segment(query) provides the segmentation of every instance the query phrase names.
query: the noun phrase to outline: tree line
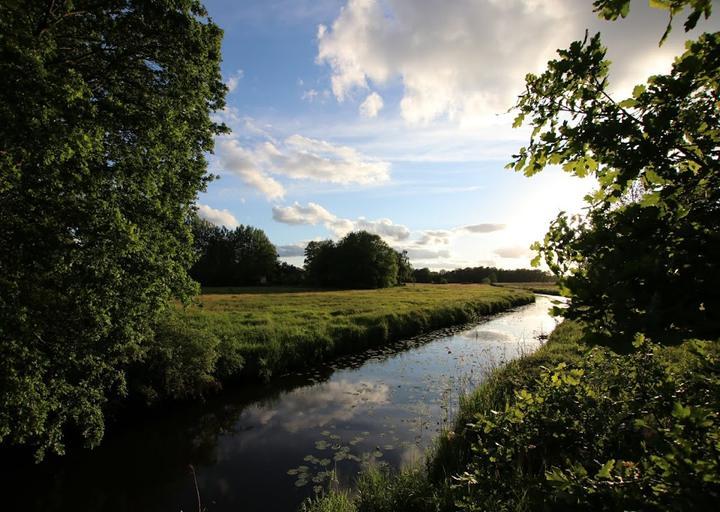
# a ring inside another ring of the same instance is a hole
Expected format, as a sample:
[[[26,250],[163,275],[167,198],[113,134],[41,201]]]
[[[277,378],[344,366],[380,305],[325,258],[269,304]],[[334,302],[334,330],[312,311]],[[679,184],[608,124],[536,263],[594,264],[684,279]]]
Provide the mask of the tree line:
[[[305,264],[303,269],[279,260],[276,248],[261,229],[241,225],[233,229],[217,226],[195,216],[191,220],[196,261],[188,272],[203,287],[274,285],[303,285],[339,288],[383,288],[412,281],[412,269],[406,253],[394,250],[378,236],[364,231],[350,233],[337,243],[330,240],[310,242],[305,251]]]
[[[468,267],[459,269],[449,270],[432,271],[427,267],[413,270],[413,278],[414,282],[423,283],[480,283],[489,284],[497,282],[512,282],[516,283],[525,282],[554,282],[556,278],[546,272],[536,269],[501,269],[494,267],[488,267],[480,266],[478,267]]]
[[[232,229],[217,226],[196,217],[192,221],[197,260],[190,270],[190,276],[205,287],[273,285],[295,286],[300,285],[333,288],[383,288],[412,282],[441,284],[448,283],[543,282],[553,282],[555,277],[538,269],[502,269],[482,266],[448,270],[432,271],[427,268],[413,269],[406,252],[393,249],[377,235],[364,231],[353,232],[336,242],[329,240],[309,242],[305,250],[304,269],[278,260],[277,250],[261,229],[242,225]]]

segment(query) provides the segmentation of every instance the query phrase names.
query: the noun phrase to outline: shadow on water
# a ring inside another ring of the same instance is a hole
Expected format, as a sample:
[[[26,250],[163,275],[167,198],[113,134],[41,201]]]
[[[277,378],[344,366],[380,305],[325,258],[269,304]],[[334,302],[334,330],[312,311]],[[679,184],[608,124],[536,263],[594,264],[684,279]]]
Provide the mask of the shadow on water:
[[[335,361],[332,365],[277,379],[272,385],[232,388],[206,401],[156,411],[110,432],[100,448],[33,466],[4,463],[1,470],[4,510],[78,511],[91,510],[197,511],[196,487],[189,466],[193,465],[205,511],[294,510],[304,498],[324,488],[332,477],[347,486],[365,463],[400,467],[420,458],[438,432],[450,424],[461,394],[476,386],[490,370],[508,360],[535,349],[556,323],[547,313],[551,299],[539,296],[537,302],[472,326],[436,332]]]

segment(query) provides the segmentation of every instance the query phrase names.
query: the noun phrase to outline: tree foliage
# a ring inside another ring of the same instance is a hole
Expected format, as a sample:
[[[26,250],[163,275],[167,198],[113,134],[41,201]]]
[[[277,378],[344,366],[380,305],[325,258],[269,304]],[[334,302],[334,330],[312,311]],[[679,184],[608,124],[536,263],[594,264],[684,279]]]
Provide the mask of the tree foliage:
[[[203,286],[242,286],[264,284],[273,280],[278,265],[276,249],[262,230],[249,226],[239,226],[232,230],[214,225],[202,219],[193,219],[193,232],[198,259],[191,269],[189,274]]]
[[[686,32],[695,28],[702,16],[706,19],[710,16],[712,8],[712,0],[649,0],[649,4],[653,7],[663,9],[668,11],[668,24],[662,36],[661,43],[665,40],[671,31],[674,18],[677,14],[682,13],[686,8],[690,7],[690,13],[685,21],[684,26]],[[631,0],[594,0],[593,5],[599,15],[608,20],[615,20],[619,17],[625,18],[630,13],[630,8]]]
[[[720,72],[720,33],[706,33],[686,45],[686,52],[677,58],[669,74],[649,77],[647,84],[636,86],[631,97],[617,102],[608,91],[608,63],[599,35],[572,44],[568,50],[561,50],[542,75],[527,75],[526,90],[517,103],[516,127],[528,119],[534,128],[529,145],[521,149],[509,166],[530,176],[550,165],[558,165],[575,176],[595,175],[599,190],[587,197],[588,215],[570,218],[562,212],[552,224],[543,242],[535,246],[551,270],[560,278],[573,300],[566,317],[582,319],[595,331],[615,334],[617,339],[631,339],[634,333],[716,336],[720,331],[720,123],[718,103]],[[694,26],[700,14],[710,15],[710,2],[659,2],[672,10],[688,3],[694,8],[686,26]],[[627,14],[628,2],[595,2],[605,17]]]
[[[346,288],[383,288],[402,283],[413,274],[406,254],[395,251],[377,235],[362,231],[350,233],[336,243],[329,240],[309,243],[305,250],[305,267],[309,281],[320,286]]]
[[[223,107],[225,90],[219,71],[221,30],[209,20],[199,1],[90,0],[41,2],[14,0],[0,3],[0,297],[0,442],[35,446],[39,458],[48,450],[62,454],[66,431],[78,432],[89,446],[98,443],[104,432],[103,406],[110,396],[125,393],[124,369],[143,354],[155,320],[172,297],[187,299],[196,289],[186,272],[193,258],[188,218],[197,194],[207,182],[205,153],[213,148],[213,137],[225,128],[211,121],[209,112]]]

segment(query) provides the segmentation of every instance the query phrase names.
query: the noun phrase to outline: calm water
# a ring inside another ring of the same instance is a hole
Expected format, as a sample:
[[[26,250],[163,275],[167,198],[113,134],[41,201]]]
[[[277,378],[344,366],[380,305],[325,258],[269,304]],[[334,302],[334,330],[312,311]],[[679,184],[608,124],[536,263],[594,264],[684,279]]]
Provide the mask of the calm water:
[[[111,432],[99,449],[36,468],[2,467],[3,509],[49,511],[196,511],[198,507],[194,481],[189,466],[194,466],[203,506],[208,512],[295,510],[303,499],[324,487],[334,470],[341,485],[348,485],[364,464],[388,464],[396,468],[420,459],[436,434],[452,420],[461,393],[477,385],[491,368],[540,346],[539,335],[550,333],[556,321],[546,313],[551,305],[550,297],[538,296],[536,303],[492,318],[460,333],[441,332],[339,360],[332,365],[309,373],[282,377],[276,384],[237,391],[228,391],[210,401],[164,411]]]

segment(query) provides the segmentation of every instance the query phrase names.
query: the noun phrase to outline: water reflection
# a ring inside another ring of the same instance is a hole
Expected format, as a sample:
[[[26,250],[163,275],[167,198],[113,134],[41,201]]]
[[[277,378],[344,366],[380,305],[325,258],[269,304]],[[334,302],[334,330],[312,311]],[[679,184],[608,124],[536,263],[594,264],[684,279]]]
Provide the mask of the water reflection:
[[[476,386],[493,367],[536,348],[541,342],[538,337],[551,331],[556,322],[547,314],[550,298],[539,297],[537,303],[494,318],[471,329],[442,336],[422,337],[341,359],[331,367],[317,369],[303,375],[288,376],[271,385],[229,391],[209,401],[162,411],[111,432],[101,448],[37,467],[8,464],[2,465],[2,493],[11,510],[75,511],[84,510],[123,510],[173,511],[197,509],[194,483],[187,466],[193,464],[204,505],[209,512],[232,510],[293,510],[307,496],[322,489],[332,474],[347,486],[363,464],[388,464],[396,468],[420,460],[433,438],[452,421],[461,393]]]
[[[270,408],[254,404],[242,411],[238,424],[269,426],[277,425],[292,433],[302,429],[325,426],[337,421],[349,421],[357,414],[359,402],[373,406],[389,402],[390,391],[388,385],[366,381],[353,382],[343,379],[338,381],[331,381],[324,384],[304,387],[286,395],[284,400]]]

